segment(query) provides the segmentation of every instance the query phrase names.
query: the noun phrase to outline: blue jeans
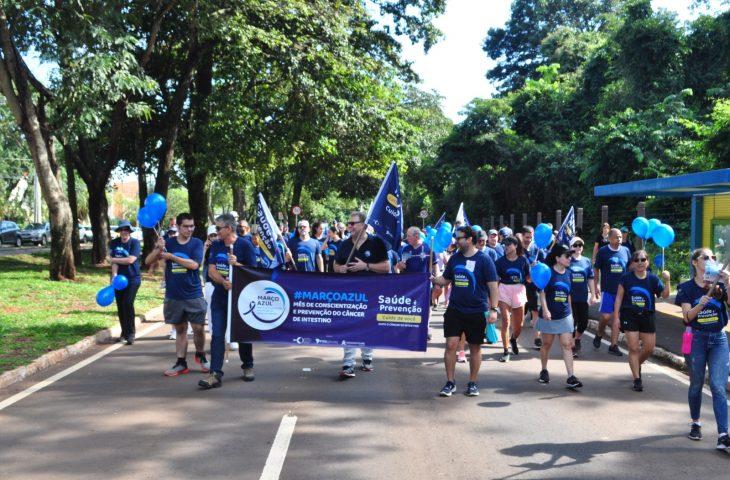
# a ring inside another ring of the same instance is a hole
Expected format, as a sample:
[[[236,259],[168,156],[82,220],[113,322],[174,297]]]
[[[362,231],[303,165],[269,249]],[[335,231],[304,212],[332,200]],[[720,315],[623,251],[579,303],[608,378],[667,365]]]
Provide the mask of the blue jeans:
[[[714,412],[716,419],[718,434],[728,433],[728,411],[726,386],[728,382],[728,375],[730,366],[728,340],[724,331],[716,332],[705,332],[694,330],[693,335],[692,348],[690,356],[690,385],[688,393],[688,401],[692,420],[698,420],[700,416],[702,393],[705,377],[705,366],[709,368],[710,382]]]
[[[223,375],[222,369],[224,361],[225,349],[225,338],[227,326],[227,297],[221,300],[213,297],[210,305],[211,315],[211,372],[217,373]],[[242,364],[242,368],[253,368],[254,362],[251,343],[239,343],[239,354]]]

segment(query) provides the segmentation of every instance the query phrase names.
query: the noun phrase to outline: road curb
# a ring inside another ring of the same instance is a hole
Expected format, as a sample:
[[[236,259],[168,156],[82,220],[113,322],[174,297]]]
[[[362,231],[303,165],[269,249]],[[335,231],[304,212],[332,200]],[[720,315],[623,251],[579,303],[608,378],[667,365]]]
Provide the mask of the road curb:
[[[4,388],[21,381],[32,375],[49,368],[71,357],[79,355],[83,353],[95,345],[110,343],[112,338],[117,337],[121,334],[121,327],[118,325],[103,329],[92,335],[88,336],[73,344],[47,353],[36,359],[27,365],[18,367],[0,375],[0,389]],[[162,306],[151,309],[144,314],[135,316],[137,323],[149,323],[162,321]]]
[[[689,375],[684,357],[676,354],[660,347],[655,347],[652,356],[654,360],[687,375]],[[589,319],[588,324],[588,330],[595,334],[598,329],[598,320],[593,319]],[[619,343],[626,348],[628,346],[624,340],[624,335],[620,333],[619,338]],[[729,382],[725,389],[730,393],[730,384]],[[709,384],[709,376],[706,376],[705,384]]]

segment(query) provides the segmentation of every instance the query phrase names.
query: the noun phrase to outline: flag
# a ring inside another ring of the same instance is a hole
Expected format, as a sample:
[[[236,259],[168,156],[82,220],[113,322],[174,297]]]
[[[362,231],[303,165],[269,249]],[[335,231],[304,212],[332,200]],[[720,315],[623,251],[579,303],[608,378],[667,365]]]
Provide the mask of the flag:
[[[438,230],[441,225],[445,220],[446,212],[443,212],[441,216],[436,223],[433,228],[437,230]]]
[[[463,202],[461,202],[457,214],[454,224],[455,227],[457,222],[460,222],[462,226],[470,226],[470,223],[465,213],[464,208]]]
[[[564,220],[558,232],[556,239],[556,244],[560,244],[569,247],[571,239],[575,236],[575,218],[574,209],[572,205]]]
[[[397,165],[393,161],[381,185],[377,195],[371,205],[367,215],[366,223],[373,227],[375,234],[385,241],[388,245],[390,249],[398,249],[401,243],[403,224],[403,217],[398,172]]]
[[[266,268],[276,268],[284,262],[277,244],[278,239],[280,239],[282,235],[261,193],[258,193],[259,200],[256,215],[257,219],[259,240],[259,246],[261,250],[262,267]]]

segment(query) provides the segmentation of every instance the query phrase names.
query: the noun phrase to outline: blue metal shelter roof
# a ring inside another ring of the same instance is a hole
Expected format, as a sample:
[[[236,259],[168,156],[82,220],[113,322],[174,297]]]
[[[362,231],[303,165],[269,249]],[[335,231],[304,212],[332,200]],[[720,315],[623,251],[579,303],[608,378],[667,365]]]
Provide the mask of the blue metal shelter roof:
[[[613,196],[656,196],[685,197],[723,192],[730,192],[730,168],[675,176],[598,186],[594,187],[594,195],[598,197]]]

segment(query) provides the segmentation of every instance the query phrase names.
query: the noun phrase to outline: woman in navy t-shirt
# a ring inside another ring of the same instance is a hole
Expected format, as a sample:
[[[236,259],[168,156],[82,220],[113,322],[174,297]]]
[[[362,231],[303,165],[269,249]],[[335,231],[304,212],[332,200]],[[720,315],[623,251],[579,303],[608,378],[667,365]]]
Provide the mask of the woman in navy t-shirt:
[[[134,304],[137,292],[141,284],[139,259],[141,252],[140,241],[131,237],[132,228],[129,221],[123,220],[115,230],[120,236],[113,240],[110,245],[111,279],[118,275],[125,275],[128,280],[128,286],[122,290],[115,290],[115,295],[121,329],[120,341],[124,341],[129,345],[134,344],[135,334],[135,313]]]
[[[726,287],[728,280],[727,272],[720,272],[719,282],[713,291],[708,291],[711,284],[705,276],[707,262],[717,260],[711,250],[705,248],[695,250],[690,258],[694,275],[692,279],[679,285],[675,303],[682,307],[684,323],[691,328],[693,334],[691,352],[687,357],[690,376],[688,400],[692,422],[689,438],[693,440],[701,440],[700,413],[706,366],[709,371],[714,413],[716,419],[718,435],[717,450],[730,451],[730,439],[728,435],[728,412],[726,387],[728,382],[729,358],[728,340],[724,329],[728,322],[728,315],[726,306],[728,298]]]
[[[651,355],[654,349],[656,341],[655,316],[655,297],[668,298],[670,291],[670,275],[668,271],[661,272],[663,282],[654,274],[648,271],[649,259],[646,250],[638,250],[631,256],[631,265],[634,267],[622,276],[618,287],[614,307],[614,324],[620,321],[621,329],[625,334],[629,349],[629,362],[633,378],[633,391],[643,391],[641,372],[641,366]]]
[[[517,341],[521,331],[524,318],[524,306],[527,302],[526,289],[525,285],[530,277],[530,266],[527,259],[524,255],[523,246],[515,236],[508,236],[503,241],[505,255],[496,260],[495,265],[499,278],[499,308],[502,316],[501,329],[501,334],[503,346],[503,355],[499,362],[506,362],[510,360],[509,346],[511,346],[512,354],[517,355],[519,351]],[[508,340],[510,324],[512,328],[512,333]]]
[[[542,383],[550,383],[547,367],[549,352],[556,335],[560,337],[559,338],[568,377],[565,384],[569,388],[579,388],[584,385],[575,377],[573,370],[573,321],[570,304],[572,286],[570,270],[571,252],[564,245],[555,245],[547,256],[546,263],[550,267],[551,277],[546,286],[540,293],[542,309],[542,317],[538,319],[536,328],[542,333],[542,345],[540,351],[542,368],[538,381]]]

